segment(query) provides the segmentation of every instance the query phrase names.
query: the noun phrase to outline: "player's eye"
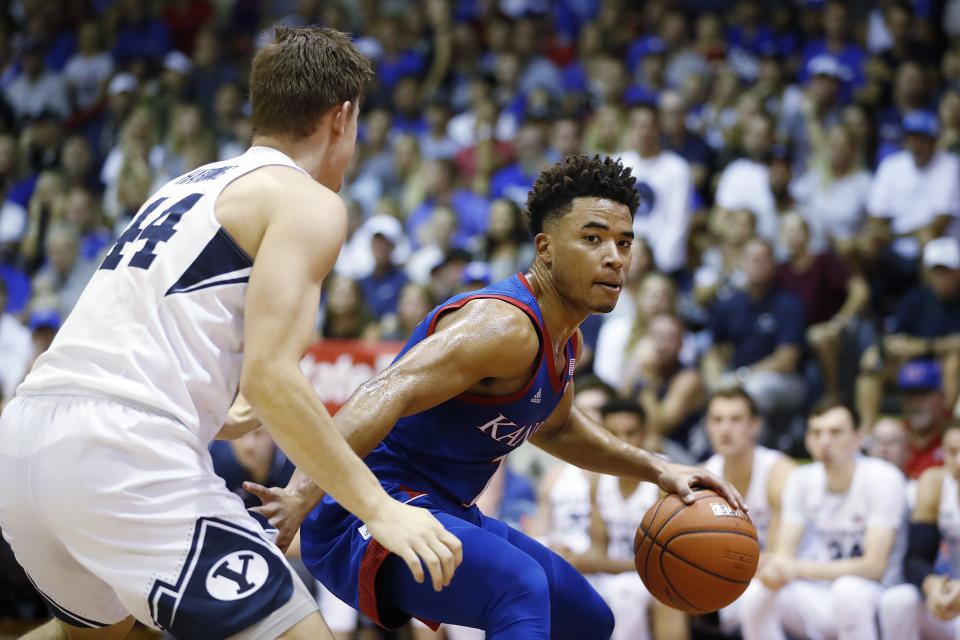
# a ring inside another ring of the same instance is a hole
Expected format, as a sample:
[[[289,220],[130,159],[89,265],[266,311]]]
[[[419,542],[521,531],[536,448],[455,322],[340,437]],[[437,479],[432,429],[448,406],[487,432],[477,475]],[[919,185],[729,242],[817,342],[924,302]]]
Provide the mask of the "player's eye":
[[[632,246],[633,242],[632,240],[622,240],[618,243],[620,247],[625,248],[629,248]]]
[[[589,234],[584,237],[586,241],[591,243],[595,242],[599,240],[599,236],[595,234]]]

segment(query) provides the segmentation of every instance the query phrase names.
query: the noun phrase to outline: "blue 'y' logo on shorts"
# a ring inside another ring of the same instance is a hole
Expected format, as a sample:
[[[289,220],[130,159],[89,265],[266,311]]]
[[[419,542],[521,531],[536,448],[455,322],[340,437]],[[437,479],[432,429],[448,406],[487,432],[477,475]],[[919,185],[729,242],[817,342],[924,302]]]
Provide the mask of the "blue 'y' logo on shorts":
[[[190,551],[174,584],[155,580],[149,596],[149,607],[154,623],[182,640],[215,640],[229,637],[251,626],[285,604],[293,594],[293,584],[289,569],[278,550],[256,533],[229,522],[213,518],[200,518],[197,522]]]

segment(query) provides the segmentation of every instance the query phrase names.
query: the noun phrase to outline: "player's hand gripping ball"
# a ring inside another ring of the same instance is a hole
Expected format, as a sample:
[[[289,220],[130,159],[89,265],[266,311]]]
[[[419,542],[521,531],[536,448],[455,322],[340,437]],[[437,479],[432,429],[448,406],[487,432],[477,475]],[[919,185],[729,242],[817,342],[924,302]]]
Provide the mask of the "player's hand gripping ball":
[[[727,501],[713,490],[701,489],[695,491],[695,502],[686,505],[676,494],[667,494],[647,511],[636,534],[634,544],[636,569],[649,592],[660,601],[674,608],[690,613],[703,613],[715,611],[733,602],[745,591],[756,571],[760,554],[756,529],[745,512],[732,508]]]

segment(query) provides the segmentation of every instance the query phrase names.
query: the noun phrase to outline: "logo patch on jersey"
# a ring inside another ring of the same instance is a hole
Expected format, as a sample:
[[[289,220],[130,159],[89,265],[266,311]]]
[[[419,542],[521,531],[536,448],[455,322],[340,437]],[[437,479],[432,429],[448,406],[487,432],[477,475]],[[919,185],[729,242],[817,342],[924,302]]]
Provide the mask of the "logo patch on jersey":
[[[151,616],[157,626],[184,640],[206,640],[229,637],[252,625],[289,600],[294,590],[290,571],[278,551],[256,533],[229,522],[213,518],[201,518],[196,522],[191,548],[175,581],[171,583],[159,579],[155,580],[148,597]]]
[[[264,585],[269,575],[269,568],[265,559],[258,553],[252,551],[232,552],[216,563],[206,576],[206,590],[217,600],[225,601],[236,600],[251,595]]]
[[[541,403],[542,395],[542,389],[538,389],[536,393],[530,400],[531,403],[539,404]]]
[[[573,377],[574,373],[576,360],[572,358],[569,360],[568,375]]]

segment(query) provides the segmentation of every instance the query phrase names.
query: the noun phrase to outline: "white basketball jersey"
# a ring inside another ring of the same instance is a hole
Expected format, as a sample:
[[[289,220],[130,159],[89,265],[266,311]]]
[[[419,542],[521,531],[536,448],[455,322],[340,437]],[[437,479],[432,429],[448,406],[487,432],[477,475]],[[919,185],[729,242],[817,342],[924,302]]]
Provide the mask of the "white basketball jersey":
[[[946,542],[949,562],[952,576],[960,576],[960,493],[958,493],[958,484],[953,476],[948,471],[944,476],[941,492],[937,521],[938,528],[942,539]]]
[[[608,541],[607,554],[610,558],[618,560],[630,560],[634,558],[633,544],[636,533],[646,512],[659,498],[658,485],[647,482],[640,482],[632,494],[625,499],[620,489],[619,478],[615,476],[603,475],[598,480],[596,496],[597,507],[606,527]]]
[[[559,474],[549,494],[549,500],[551,517],[549,539],[562,544],[574,552],[581,553],[588,551],[590,543],[589,534],[590,518],[592,510],[589,481],[584,471],[577,467],[567,464]]]
[[[897,534],[882,581],[887,586],[899,583],[906,546],[906,483],[901,471],[888,462],[875,458],[858,456],[852,482],[845,492],[835,493],[828,490],[825,470],[821,462],[800,466],[791,473],[784,490],[782,508],[782,520],[785,525],[805,526],[805,537],[799,553],[800,557],[824,561],[837,560],[861,556],[864,551],[866,529],[875,526],[895,529]]]
[[[776,461],[785,456],[780,452],[759,445],[754,447],[753,459],[749,486],[744,496],[745,501],[749,510],[749,516],[757,531],[760,550],[766,550],[768,542],[767,538],[771,515],[771,509],[768,498],[768,487],[770,471]],[[704,463],[704,467],[708,470],[722,478],[724,473],[724,456],[715,453]]]
[[[289,157],[274,149],[256,146],[237,158],[205,165],[167,183],[146,202],[102,262],[47,352],[40,356],[17,393],[89,395],[104,397],[174,417],[205,443],[220,429],[238,389],[243,350],[244,302],[253,260],[216,221],[213,207],[224,188],[239,177],[266,165],[282,165],[300,169]]]

